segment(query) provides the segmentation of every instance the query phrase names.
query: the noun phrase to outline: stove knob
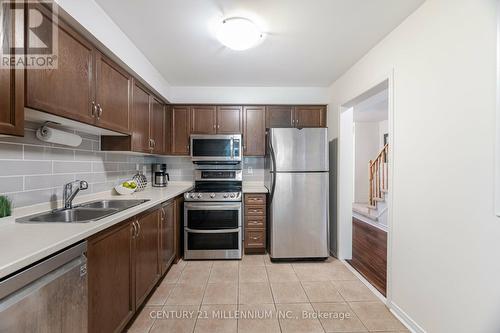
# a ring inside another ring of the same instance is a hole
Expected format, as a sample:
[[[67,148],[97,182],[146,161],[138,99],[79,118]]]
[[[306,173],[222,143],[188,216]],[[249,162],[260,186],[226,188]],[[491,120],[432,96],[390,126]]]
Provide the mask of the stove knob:
[[[216,194],[215,196],[215,193],[211,193],[210,196],[210,198],[215,198]]]
[[[226,192],[223,197],[225,198],[229,198],[227,197],[229,196]]]
[[[192,199],[194,199],[196,195],[195,193],[192,193],[191,196]]]
[[[202,198],[202,194],[200,192],[197,197],[199,198],[197,199],[201,199]]]
[[[236,194],[235,196],[235,193],[231,193],[230,197],[233,198],[235,198]]]

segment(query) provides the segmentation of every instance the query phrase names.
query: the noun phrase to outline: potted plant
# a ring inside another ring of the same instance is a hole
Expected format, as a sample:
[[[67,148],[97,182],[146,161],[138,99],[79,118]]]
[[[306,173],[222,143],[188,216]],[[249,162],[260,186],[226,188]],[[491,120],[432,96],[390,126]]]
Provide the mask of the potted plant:
[[[0,196],[0,218],[6,217],[11,215],[11,201],[5,196]]]

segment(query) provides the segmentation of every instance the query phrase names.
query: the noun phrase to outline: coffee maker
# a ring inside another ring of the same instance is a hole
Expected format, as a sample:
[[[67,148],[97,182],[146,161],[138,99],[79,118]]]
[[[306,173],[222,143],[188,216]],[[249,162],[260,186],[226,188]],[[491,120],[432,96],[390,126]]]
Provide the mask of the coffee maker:
[[[169,176],[170,175],[166,172],[167,170],[167,165],[165,164],[152,164],[152,186],[155,187],[165,187],[167,186],[167,182],[170,181]]]

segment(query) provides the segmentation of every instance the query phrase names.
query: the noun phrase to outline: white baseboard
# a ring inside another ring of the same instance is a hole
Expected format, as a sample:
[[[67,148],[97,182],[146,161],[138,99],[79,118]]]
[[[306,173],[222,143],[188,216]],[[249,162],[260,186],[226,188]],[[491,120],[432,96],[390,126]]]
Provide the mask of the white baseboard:
[[[392,302],[388,302],[387,305],[390,310],[412,333],[426,333],[426,331],[420,326],[410,317],[398,306]]]
[[[389,300],[380,293],[376,288],[372,286],[368,280],[367,280],[355,269],[345,260],[341,259],[341,260],[345,265],[355,276],[359,278],[362,283],[378,298],[385,304],[394,315],[397,318],[413,333],[426,333],[426,331],[421,327],[398,306],[393,302]]]

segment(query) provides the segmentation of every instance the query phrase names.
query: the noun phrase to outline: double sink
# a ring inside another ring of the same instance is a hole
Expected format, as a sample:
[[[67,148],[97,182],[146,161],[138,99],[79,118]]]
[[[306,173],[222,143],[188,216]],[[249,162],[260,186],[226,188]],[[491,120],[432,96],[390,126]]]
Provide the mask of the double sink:
[[[96,221],[149,201],[146,199],[144,200],[101,200],[84,203],[69,209],[64,209],[32,215],[17,219],[16,222],[21,223],[86,223]]]

